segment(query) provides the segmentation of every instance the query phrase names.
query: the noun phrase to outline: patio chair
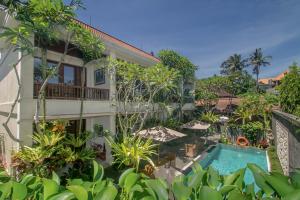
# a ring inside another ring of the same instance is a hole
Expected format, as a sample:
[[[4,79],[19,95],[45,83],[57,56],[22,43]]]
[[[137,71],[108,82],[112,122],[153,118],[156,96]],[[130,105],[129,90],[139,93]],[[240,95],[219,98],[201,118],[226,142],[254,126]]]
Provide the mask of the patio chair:
[[[185,144],[185,152],[186,156],[192,158],[196,156],[196,144]]]

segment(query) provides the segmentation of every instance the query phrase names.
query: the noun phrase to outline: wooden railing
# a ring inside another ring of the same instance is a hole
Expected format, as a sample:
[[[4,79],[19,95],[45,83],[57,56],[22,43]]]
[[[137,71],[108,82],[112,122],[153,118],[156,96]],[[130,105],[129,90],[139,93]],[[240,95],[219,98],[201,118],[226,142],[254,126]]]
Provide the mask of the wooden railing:
[[[46,95],[45,95],[47,99],[58,99],[73,100],[80,99],[81,97],[81,92],[82,88],[84,91],[83,94],[83,98],[86,100],[109,100],[109,90],[107,89],[103,89],[87,87],[81,88],[80,86],[74,86],[63,84],[50,84],[48,83],[45,90]],[[38,93],[41,87],[41,84],[35,82],[34,87],[34,97],[37,98]]]

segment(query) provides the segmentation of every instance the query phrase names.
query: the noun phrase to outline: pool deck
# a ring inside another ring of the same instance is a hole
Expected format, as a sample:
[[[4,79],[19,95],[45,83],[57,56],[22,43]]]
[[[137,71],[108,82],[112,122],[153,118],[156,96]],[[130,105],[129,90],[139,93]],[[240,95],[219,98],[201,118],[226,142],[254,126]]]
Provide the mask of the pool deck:
[[[175,166],[168,166],[164,165],[157,167],[154,173],[155,177],[163,178],[169,183],[171,183],[174,177],[183,174],[186,169],[193,164],[193,162],[203,157],[208,147],[212,146],[217,144],[220,138],[220,134],[211,135],[207,137],[195,134],[192,134],[169,143],[160,145],[160,155],[163,155],[167,153],[173,153],[176,155]],[[196,144],[196,152],[195,157],[187,157],[185,151],[185,144]],[[206,145],[205,143],[206,140]]]

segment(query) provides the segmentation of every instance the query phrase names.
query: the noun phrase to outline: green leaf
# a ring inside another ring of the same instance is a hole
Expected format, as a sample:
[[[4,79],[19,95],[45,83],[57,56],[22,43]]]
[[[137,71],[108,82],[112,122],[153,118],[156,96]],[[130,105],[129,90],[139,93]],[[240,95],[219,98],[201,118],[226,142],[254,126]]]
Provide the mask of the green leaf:
[[[128,169],[122,173],[122,174],[119,178],[119,185],[120,187],[124,187],[125,180],[128,175],[129,174],[133,172],[134,172],[135,169],[133,168],[129,168],[131,169]]]
[[[295,188],[300,189],[300,171],[298,168],[296,171],[291,173],[291,181],[293,185]]]
[[[101,199],[110,200],[114,200],[116,198],[118,191],[114,186],[109,186],[107,187],[100,193],[94,198],[97,199]]]
[[[253,182],[252,184],[246,185],[246,190],[245,190],[247,195],[251,195],[253,198],[255,195],[255,187]]]
[[[218,191],[222,193],[222,195],[225,195],[231,191],[237,188],[237,186],[233,185],[223,185],[225,186],[221,187],[222,188]]]
[[[12,186],[12,182],[10,180],[9,182],[2,184],[0,184],[0,189],[1,195],[0,200],[4,200],[5,199],[10,195]]]
[[[224,185],[232,185],[240,175],[240,172],[238,171],[234,172],[234,173],[224,176]]]
[[[48,199],[46,200],[71,200],[75,198],[75,196],[72,192],[68,191],[63,191],[65,192],[62,192],[53,196],[52,196]]]
[[[88,194],[87,190],[81,186],[77,185],[73,185],[71,186],[67,186],[67,189],[71,191],[75,196],[78,200],[88,200],[89,195]]]
[[[25,185],[17,182],[13,182],[13,188],[12,199],[15,200],[22,200],[26,198],[27,194],[27,189]]]
[[[44,177],[43,181],[44,191],[44,198],[45,200],[49,198],[51,196],[57,193],[58,193],[59,189],[59,185],[54,181],[50,179],[45,179]]]
[[[52,180],[55,181],[59,186],[60,184],[60,179],[58,175],[53,171],[52,174]]]
[[[237,189],[236,189],[232,191],[228,194],[228,200],[247,200],[247,198]]]
[[[93,174],[93,180],[94,182],[98,180],[102,180],[104,174],[104,170],[102,165],[100,165],[95,161],[93,161],[93,171],[94,169]]]
[[[193,175],[188,176],[188,180],[187,185],[188,187],[192,187],[194,189],[200,187],[202,183],[203,176],[204,176],[206,172],[204,171],[198,171],[198,172],[191,174]]]
[[[154,180],[150,179],[151,180],[146,180],[144,181],[146,185],[154,191],[155,191],[156,197],[157,195],[158,200],[167,200],[168,198],[168,193],[166,189],[163,184],[159,181],[158,180]]]
[[[23,185],[28,185],[33,182],[35,181],[36,177],[31,174],[29,174],[25,176],[21,179],[20,183],[25,184]]]
[[[124,187],[125,191],[130,192],[130,189],[136,184],[140,177],[141,176],[135,173],[131,173],[129,174],[128,174],[127,178],[126,176]]]
[[[265,178],[267,181],[275,190],[281,197],[283,197],[293,191],[294,191],[294,189],[292,185],[286,182],[280,178],[276,176],[268,175],[266,175]]]
[[[185,200],[189,198],[192,192],[192,188],[186,186],[181,182],[174,182],[172,185],[172,191],[174,195],[176,200]]]
[[[262,189],[265,193],[267,196],[267,197],[271,196],[274,192],[274,190],[267,183],[265,178],[266,174],[261,168],[254,164],[249,164],[251,163],[247,164],[248,168],[250,169],[253,174],[255,181],[258,187]]]
[[[199,196],[199,199],[208,200],[222,200],[222,196],[221,193],[207,186],[205,186],[201,187],[201,188]]]
[[[209,167],[207,172],[208,176],[207,178],[208,178],[207,182],[210,187],[214,189],[216,189],[220,184],[220,177],[218,171],[217,171],[212,167],[211,166]]]
[[[300,190],[295,190],[285,196],[285,197],[281,199],[284,200],[300,200]]]

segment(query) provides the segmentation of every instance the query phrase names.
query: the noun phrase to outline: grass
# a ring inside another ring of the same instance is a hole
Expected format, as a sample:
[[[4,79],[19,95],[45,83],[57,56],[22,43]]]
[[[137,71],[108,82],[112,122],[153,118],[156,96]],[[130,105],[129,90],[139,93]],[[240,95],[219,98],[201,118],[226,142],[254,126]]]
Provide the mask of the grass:
[[[271,172],[277,172],[283,174],[283,171],[279,160],[276,152],[276,148],[274,146],[270,146],[267,150],[271,166]]]

